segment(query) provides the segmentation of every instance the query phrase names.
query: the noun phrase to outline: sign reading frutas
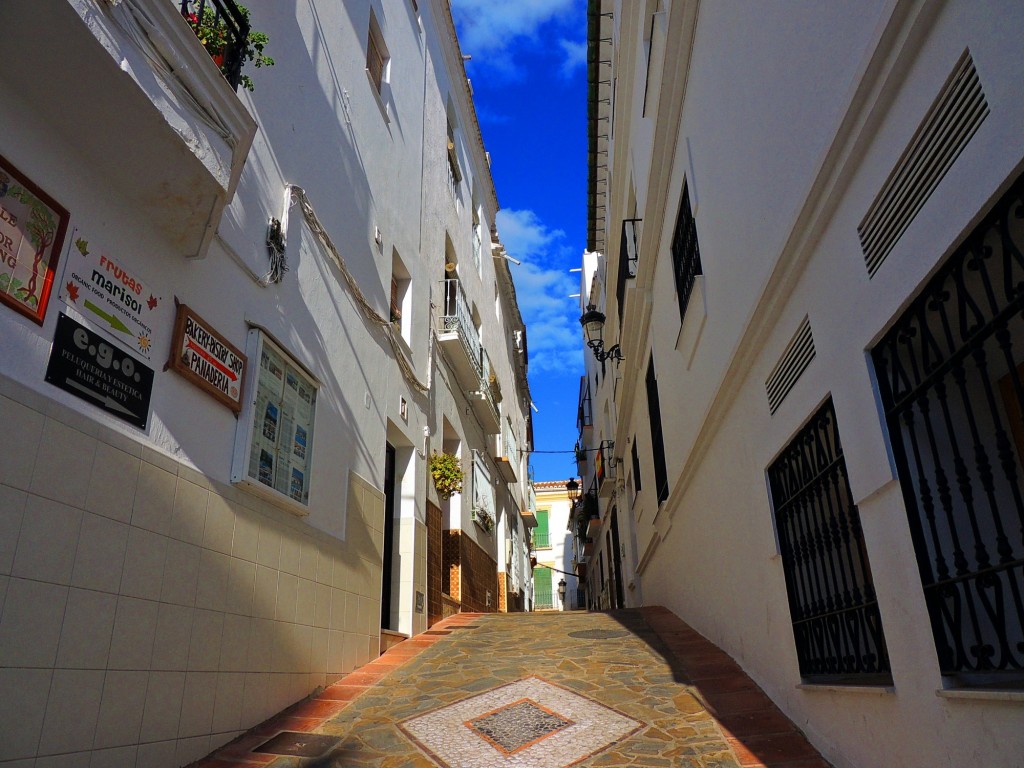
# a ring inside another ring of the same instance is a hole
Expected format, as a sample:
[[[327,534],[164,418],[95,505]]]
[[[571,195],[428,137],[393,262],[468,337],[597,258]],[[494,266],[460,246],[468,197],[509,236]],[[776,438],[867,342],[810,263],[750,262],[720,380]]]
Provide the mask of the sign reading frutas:
[[[236,413],[240,412],[246,357],[185,304],[178,305],[178,310],[168,366],[230,408]]]
[[[42,325],[53,283],[55,270],[62,248],[68,224],[68,212],[21,174],[0,155],[0,302],[8,305]]]
[[[45,376],[46,381],[101,408],[115,416],[143,430],[147,424],[154,376],[154,372],[142,362],[122,351],[63,313],[59,313],[54,339]]]
[[[60,296],[66,305],[98,327],[121,345],[151,361],[155,350],[162,355],[167,331],[171,321],[169,309],[159,293],[132,268],[126,267],[113,257],[94,240],[87,238],[76,228],[60,288]]]

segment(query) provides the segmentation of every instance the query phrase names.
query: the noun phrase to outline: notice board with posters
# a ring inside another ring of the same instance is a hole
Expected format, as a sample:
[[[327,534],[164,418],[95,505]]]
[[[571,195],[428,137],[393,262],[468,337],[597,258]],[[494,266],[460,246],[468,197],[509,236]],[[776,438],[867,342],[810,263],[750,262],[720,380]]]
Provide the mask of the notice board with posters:
[[[0,155],[0,303],[5,304],[41,325],[43,321],[53,285],[56,266],[62,252],[69,219],[68,212]]]
[[[248,399],[252,410],[240,418],[232,481],[246,485],[258,492],[272,491],[271,497],[283,497],[306,508],[308,504],[317,386],[311,378],[261,331],[254,330],[258,341],[253,357],[259,364],[250,384],[253,389]]]

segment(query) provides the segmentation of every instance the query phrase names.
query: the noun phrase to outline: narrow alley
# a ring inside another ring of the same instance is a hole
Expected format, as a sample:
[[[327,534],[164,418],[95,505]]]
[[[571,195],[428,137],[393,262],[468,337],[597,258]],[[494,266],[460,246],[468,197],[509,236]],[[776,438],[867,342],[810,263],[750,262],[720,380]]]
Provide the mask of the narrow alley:
[[[195,768],[223,768],[249,766],[337,768],[345,767],[558,768],[565,766],[638,766],[824,768],[828,765],[733,660],[666,609],[654,607],[605,613],[461,614],[448,618],[417,638],[403,642],[373,662],[264,723],[199,763]]]

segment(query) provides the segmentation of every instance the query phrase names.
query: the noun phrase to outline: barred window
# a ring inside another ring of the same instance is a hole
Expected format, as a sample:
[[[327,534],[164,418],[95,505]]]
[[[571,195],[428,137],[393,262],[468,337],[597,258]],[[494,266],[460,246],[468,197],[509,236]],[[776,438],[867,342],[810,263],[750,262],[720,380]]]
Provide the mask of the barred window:
[[[1024,571],[1024,420],[1021,415],[1024,402],[1024,318],[1024,179],[1022,175],[926,285],[872,353],[941,670],[967,683],[1019,683],[1024,677]]]
[[[702,269],[694,217],[692,213],[687,184],[684,183],[681,200],[671,247],[673,270],[679,306],[680,322],[684,319],[689,300],[695,281],[695,277],[702,274]]]
[[[890,666],[857,507],[853,501],[831,398],[796,436],[767,471],[783,565],[801,676],[820,682],[890,683]]]

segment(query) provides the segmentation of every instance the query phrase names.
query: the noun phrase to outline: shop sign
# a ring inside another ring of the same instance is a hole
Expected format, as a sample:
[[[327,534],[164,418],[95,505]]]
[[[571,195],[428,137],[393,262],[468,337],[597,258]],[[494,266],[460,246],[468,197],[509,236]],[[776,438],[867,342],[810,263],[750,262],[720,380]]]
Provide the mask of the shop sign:
[[[55,270],[62,250],[68,223],[68,212],[25,177],[0,155],[0,303],[6,304],[41,325],[44,318],[54,279]]]
[[[152,362],[155,349],[164,354],[167,330],[171,325],[170,311],[160,294],[132,268],[128,268],[76,228],[60,288],[61,300],[124,347]]]
[[[242,385],[247,358],[235,347],[186,305],[180,304],[178,308],[168,367],[211,395],[238,414],[241,408]]]
[[[142,429],[147,426],[154,376],[154,372],[141,361],[111,344],[104,338],[63,313],[59,313],[48,365],[45,376],[46,381],[101,408],[116,417]]]

